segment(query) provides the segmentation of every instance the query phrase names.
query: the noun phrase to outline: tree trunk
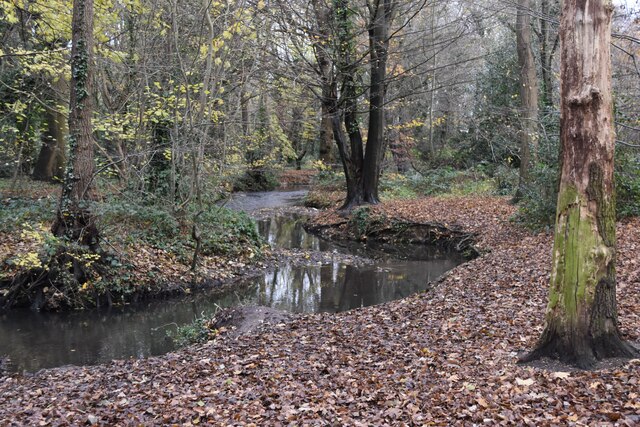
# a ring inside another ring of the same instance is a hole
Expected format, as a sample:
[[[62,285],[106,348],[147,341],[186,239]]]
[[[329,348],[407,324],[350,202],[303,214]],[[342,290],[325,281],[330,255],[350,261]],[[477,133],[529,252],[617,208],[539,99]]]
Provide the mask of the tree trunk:
[[[333,140],[332,126],[330,114],[323,102],[321,109],[320,139],[319,150],[319,159],[321,160],[326,164],[332,164],[335,160],[332,147],[334,138]]]
[[[94,148],[92,132],[92,122],[93,66],[92,62],[93,42],[93,0],[74,0],[72,24],[71,76],[69,118],[69,148],[70,156],[67,167],[56,221],[51,231],[56,235],[89,247],[94,252],[98,247],[98,233],[94,218],[85,202],[94,198],[92,187],[94,168]]]
[[[33,179],[44,181],[51,181],[55,178],[59,179],[63,179],[65,158],[65,142],[67,131],[64,114],[57,110],[48,108],[45,114],[47,124],[47,128],[42,131],[42,145],[33,173]]]
[[[355,37],[353,33],[351,18],[352,11],[347,0],[336,0],[336,21],[338,36],[339,53],[337,63],[338,78],[342,84],[342,90],[340,102],[344,111],[343,116],[344,124],[349,142],[349,150],[346,150],[344,138],[339,130],[339,123],[333,122],[334,137],[339,148],[345,174],[347,189],[347,196],[341,209],[346,210],[363,203],[363,167],[364,157],[363,142],[357,112],[358,92],[355,79],[357,66],[354,59],[355,47]],[[335,81],[332,88],[333,98],[337,98],[337,91]],[[333,111],[334,118],[339,115],[337,111]]]
[[[314,46],[315,53],[322,84],[321,93],[322,97],[321,108],[321,115],[319,153],[319,159],[328,164],[332,164],[335,160],[334,154],[332,148],[334,139],[331,107],[332,97],[335,99],[332,86],[334,78],[332,73],[333,67],[327,49],[329,38],[329,15],[332,11],[325,7],[317,0],[313,0],[312,3],[318,27],[316,31],[319,35]]]
[[[621,340],[617,320],[615,262],[615,205],[613,175],[614,141],[611,88],[610,44],[612,7],[610,2],[596,1],[566,0],[563,5],[561,21],[561,138],[562,147],[560,186],[558,200],[549,303],[547,308],[545,329],[535,350],[521,360],[528,361],[547,356],[584,368],[591,368],[597,360],[609,357],[631,357],[639,353],[631,346]]]
[[[388,55],[389,35],[389,27],[391,23],[393,7],[393,0],[380,0],[372,11],[369,30],[370,58],[370,67],[371,79],[369,91],[369,124],[363,171],[363,196],[366,203],[379,203],[378,188],[382,161],[384,154],[384,139],[385,117],[384,110],[386,83],[386,67]]]
[[[553,10],[549,0],[541,0],[540,7],[541,14],[540,23],[540,57],[541,67],[542,99],[542,104],[545,110],[549,111],[553,109],[553,94],[552,71],[552,65],[556,50],[558,41],[556,35],[552,44],[551,40],[552,28],[548,21],[551,18],[556,16],[557,1],[553,0]]]
[[[520,95],[521,105],[520,154],[519,184],[515,199],[521,198],[529,180],[532,152],[535,159],[537,151],[538,90],[536,70],[531,43],[531,27],[530,10],[531,4],[530,0],[519,0],[516,21],[516,31],[518,62],[520,69]]]

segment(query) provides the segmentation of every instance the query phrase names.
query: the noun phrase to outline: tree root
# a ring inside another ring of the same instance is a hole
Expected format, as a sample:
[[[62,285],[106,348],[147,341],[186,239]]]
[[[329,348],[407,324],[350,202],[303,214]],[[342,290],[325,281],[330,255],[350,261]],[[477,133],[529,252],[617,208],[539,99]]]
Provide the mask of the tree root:
[[[547,358],[565,363],[576,367],[583,370],[593,370],[598,361],[610,358],[632,359],[640,356],[640,351],[631,344],[622,340],[619,336],[614,334],[595,340],[592,339],[584,340],[578,343],[573,343],[566,339],[562,339],[558,334],[552,333],[546,333],[541,339],[535,349],[519,358],[518,364],[527,364],[543,358]]]

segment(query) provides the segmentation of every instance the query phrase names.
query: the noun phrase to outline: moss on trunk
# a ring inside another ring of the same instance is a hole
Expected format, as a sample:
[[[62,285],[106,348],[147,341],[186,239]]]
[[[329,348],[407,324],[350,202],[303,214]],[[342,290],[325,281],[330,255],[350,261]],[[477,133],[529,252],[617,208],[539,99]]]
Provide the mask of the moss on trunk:
[[[574,0],[566,0],[563,5],[561,21],[561,122],[562,162],[556,221],[549,303],[546,315],[546,326],[535,350],[521,360],[528,361],[546,356],[562,360],[582,368],[591,368],[597,360],[609,357],[634,357],[639,352],[621,339],[617,319],[615,266],[615,200],[613,178],[614,140],[611,91],[610,42],[610,23],[612,8],[605,2],[586,3]]]

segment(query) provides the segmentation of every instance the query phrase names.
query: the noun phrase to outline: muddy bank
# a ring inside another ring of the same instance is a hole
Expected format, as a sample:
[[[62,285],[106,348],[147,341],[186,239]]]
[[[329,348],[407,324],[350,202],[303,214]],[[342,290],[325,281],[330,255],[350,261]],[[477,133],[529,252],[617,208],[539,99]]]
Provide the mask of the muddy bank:
[[[416,200],[399,200],[392,203],[360,207],[347,214],[331,209],[311,217],[307,225],[308,230],[328,239],[339,240],[374,241],[394,243],[426,244],[438,246],[457,251],[470,259],[474,258],[490,250],[494,240],[508,233],[517,238],[523,231],[509,223],[509,217],[515,212],[515,208],[506,202],[506,198],[486,197],[480,206],[476,199],[468,197],[448,198],[428,198]]]
[[[262,306],[243,306],[225,309],[215,314],[210,320],[208,324],[209,328],[227,336],[229,338],[236,338],[241,335],[250,333],[255,335],[260,333],[260,328],[269,324],[285,326],[286,323],[291,321],[295,315],[289,312],[284,311]]]

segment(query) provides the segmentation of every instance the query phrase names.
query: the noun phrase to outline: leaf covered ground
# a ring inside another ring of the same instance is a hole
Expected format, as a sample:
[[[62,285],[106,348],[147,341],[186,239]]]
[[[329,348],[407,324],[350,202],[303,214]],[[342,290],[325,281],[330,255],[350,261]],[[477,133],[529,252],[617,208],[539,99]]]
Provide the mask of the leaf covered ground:
[[[448,273],[431,291],[398,301],[338,314],[295,315],[288,322],[262,325],[258,331],[232,338],[224,333],[211,342],[162,356],[141,360],[117,361],[101,366],[57,368],[23,376],[11,376],[0,379],[0,420],[9,425],[113,424],[128,425],[174,424],[251,425],[489,425],[638,425],[640,421],[640,360],[604,365],[595,371],[575,371],[556,365],[554,370],[516,365],[518,352],[531,348],[541,331],[550,269],[551,235],[527,233],[507,221],[513,210],[503,198],[437,198],[383,205],[380,209],[399,217],[457,225],[477,233],[477,245],[488,252]],[[627,339],[638,342],[640,327],[640,220],[636,218],[618,224],[618,295],[622,331]],[[345,219],[327,213],[317,219],[326,223]]]

